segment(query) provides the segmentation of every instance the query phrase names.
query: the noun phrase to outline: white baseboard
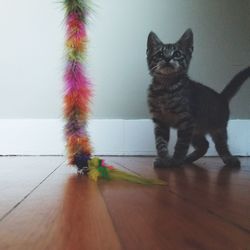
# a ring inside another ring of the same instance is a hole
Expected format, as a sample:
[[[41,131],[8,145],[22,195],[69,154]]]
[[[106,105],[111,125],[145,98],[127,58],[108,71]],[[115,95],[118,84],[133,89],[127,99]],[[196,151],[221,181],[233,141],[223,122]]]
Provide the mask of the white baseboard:
[[[60,155],[65,154],[63,130],[63,126],[64,122],[59,119],[0,119],[0,155]],[[155,155],[155,147],[153,131],[153,125],[150,119],[134,120],[108,119],[110,120],[93,119],[89,121],[88,129],[96,155]],[[230,148],[233,154],[237,155],[246,156],[250,156],[250,120],[231,120],[228,127]],[[176,139],[176,135],[175,131],[171,131],[171,138],[169,148],[172,153]],[[210,139],[210,147],[207,155],[212,156],[216,154],[213,144]]]

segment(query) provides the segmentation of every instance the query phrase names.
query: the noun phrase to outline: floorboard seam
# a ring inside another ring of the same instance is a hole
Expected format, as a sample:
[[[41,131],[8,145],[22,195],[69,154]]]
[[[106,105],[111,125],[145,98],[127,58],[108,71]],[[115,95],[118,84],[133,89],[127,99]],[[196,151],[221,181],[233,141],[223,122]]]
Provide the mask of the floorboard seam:
[[[109,216],[113,226],[115,232],[119,241],[121,248],[121,249],[125,249],[125,246],[116,227],[110,211],[107,205],[106,200],[101,190],[100,191],[100,187],[98,184],[98,190],[102,198],[107,212]]]
[[[221,216],[215,212],[209,209],[205,209],[202,207],[196,204],[192,201],[178,194],[171,190],[171,188],[168,184],[169,188],[169,192],[181,199],[190,204],[191,203],[198,208],[208,212],[210,214],[218,218],[222,221],[233,226],[238,228],[238,229],[243,231],[248,234],[250,234],[250,230],[247,228],[243,227],[240,225],[232,221]],[[122,167],[127,170],[136,174],[141,175],[135,171],[132,170],[122,165],[123,164],[110,160],[115,164],[116,164],[121,167]]]
[[[184,197],[183,197],[170,189],[172,188],[170,186],[169,191],[170,193],[176,196],[186,202],[193,205],[201,210],[205,211],[214,216],[218,218],[222,221],[226,223],[231,225],[232,226],[236,227],[242,231],[243,231],[248,234],[250,234],[250,230],[232,221],[221,216],[213,211],[209,209],[205,209],[202,207],[198,205],[192,201]]]
[[[115,232],[118,238],[122,249],[125,249],[125,244],[124,244],[122,239],[121,238],[119,233],[115,224],[110,210],[107,205],[106,200],[104,196],[102,191],[101,190],[99,184],[98,186],[98,190],[104,202],[105,206],[105,207],[110,218]],[[132,172],[134,171],[131,171],[129,169],[118,163],[111,160],[106,160],[109,162],[113,164],[119,165],[121,167],[125,169],[130,171],[131,172]],[[135,172],[133,173],[135,173],[138,174]]]
[[[63,162],[58,165],[60,166],[58,166],[49,174],[37,185],[27,194],[17,203],[7,212],[0,218],[0,223],[15,210],[18,206],[30,196],[39,186],[43,183],[57,170],[66,162],[64,160]]]
[[[133,173],[141,177],[145,177],[136,171],[132,170],[127,167],[123,166],[122,164],[111,160],[110,162],[114,164],[115,165],[117,165],[123,168],[129,172]]]

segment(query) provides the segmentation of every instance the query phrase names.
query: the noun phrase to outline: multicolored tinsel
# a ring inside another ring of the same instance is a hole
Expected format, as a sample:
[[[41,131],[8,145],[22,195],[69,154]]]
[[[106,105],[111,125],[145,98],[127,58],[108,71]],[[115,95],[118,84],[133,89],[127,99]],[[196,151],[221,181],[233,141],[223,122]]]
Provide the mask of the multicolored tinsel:
[[[66,120],[65,131],[65,135],[67,143],[68,163],[76,166],[80,172],[85,173],[94,181],[98,181],[98,178],[111,179],[121,179],[135,183],[146,184],[153,184],[164,185],[165,182],[158,180],[153,180],[141,177],[142,176],[127,173],[114,168],[105,164],[103,160],[96,157],[92,157],[92,149],[86,129],[89,111],[89,104],[92,93],[90,83],[85,74],[85,70],[82,63],[86,52],[87,41],[86,26],[86,16],[89,9],[86,0],[64,0],[64,4],[66,11],[66,25],[67,29],[66,36],[67,64],[64,77],[65,81],[64,114]]]
[[[64,4],[66,9],[66,21],[67,31],[66,35],[67,61],[66,71],[64,76],[66,85],[65,87],[64,108],[64,115],[67,122],[65,128],[65,132],[67,143],[68,159],[70,165],[76,165],[80,169],[87,170],[87,163],[90,158],[92,151],[88,136],[86,129],[87,122],[89,111],[89,103],[91,96],[91,86],[85,74],[83,65],[82,64],[83,58],[86,51],[87,39],[85,24],[86,19],[87,7],[83,1],[79,0],[64,0]]]

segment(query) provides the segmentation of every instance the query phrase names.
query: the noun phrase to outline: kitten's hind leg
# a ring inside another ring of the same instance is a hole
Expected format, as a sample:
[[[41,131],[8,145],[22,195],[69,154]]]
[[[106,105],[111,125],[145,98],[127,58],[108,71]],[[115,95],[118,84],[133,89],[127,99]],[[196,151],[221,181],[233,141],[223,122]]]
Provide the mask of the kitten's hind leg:
[[[192,142],[191,143],[193,146],[195,150],[190,154],[186,157],[184,162],[187,163],[191,163],[197,160],[206,154],[207,150],[208,150],[209,144],[206,138],[203,134],[194,134],[192,138]]]
[[[221,128],[223,129],[218,129],[214,131],[211,132],[211,135],[213,140],[215,144],[216,149],[218,153],[222,159],[226,166],[235,167],[240,167],[240,163],[239,159],[231,154],[228,147],[227,140],[227,132],[226,128]]]

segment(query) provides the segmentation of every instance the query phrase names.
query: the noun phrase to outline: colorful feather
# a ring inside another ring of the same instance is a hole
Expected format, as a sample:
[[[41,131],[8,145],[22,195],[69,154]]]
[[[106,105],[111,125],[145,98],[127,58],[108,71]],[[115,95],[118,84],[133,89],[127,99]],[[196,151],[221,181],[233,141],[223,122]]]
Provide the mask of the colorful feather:
[[[66,24],[67,30],[66,34],[67,62],[64,79],[65,81],[64,114],[66,121],[65,132],[67,143],[67,148],[69,163],[71,165],[80,165],[77,167],[87,169],[87,159],[91,157],[92,150],[86,129],[89,110],[89,103],[91,96],[91,87],[89,81],[86,76],[82,63],[83,57],[86,51],[87,37],[85,26],[85,21],[86,13],[88,8],[84,1],[80,0],[65,0],[64,3],[66,11]],[[80,164],[79,159],[85,159],[84,164]]]
[[[155,179],[151,179],[145,178],[136,174],[133,174],[116,169],[112,166],[107,165],[102,159],[95,157],[94,157],[88,161],[89,166],[89,171],[88,175],[90,179],[96,182],[99,178],[102,178],[108,180],[122,180],[139,184],[150,185],[166,185],[166,182],[161,180]]]
[[[85,55],[87,46],[86,21],[86,16],[89,10],[89,6],[85,0],[64,0],[64,4],[66,11],[66,28],[67,26],[66,37],[67,61],[64,78],[65,82],[64,111],[64,116],[66,121],[65,130],[65,135],[67,144],[68,164],[77,166],[78,170],[87,174],[93,181],[97,181],[99,177],[108,180],[115,179],[119,179],[141,184],[150,184],[165,185],[164,181],[147,179],[138,175],[125,172],[116,169],[111,166],[106,165],[103,160],[95,157],[91,158],[92,154],[92,149],[86,128],[88,119],[89,109],[89,103],[92,96],[92,92],[91,85],[85,74],[85,70],[82,63]]]

